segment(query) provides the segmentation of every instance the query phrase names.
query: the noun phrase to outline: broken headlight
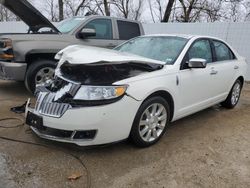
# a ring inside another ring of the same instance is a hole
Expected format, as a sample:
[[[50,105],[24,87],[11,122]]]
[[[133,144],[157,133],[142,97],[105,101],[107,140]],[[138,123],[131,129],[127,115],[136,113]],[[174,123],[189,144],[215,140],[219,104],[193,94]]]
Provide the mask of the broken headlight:
[[[74,100],[78,100],[95,101],[101,100],[114,99],[122,96],[125,94],[127,87],[128,86],[84,86],[86,85],[82,86],[81,87],[76,94],[74,98]]]

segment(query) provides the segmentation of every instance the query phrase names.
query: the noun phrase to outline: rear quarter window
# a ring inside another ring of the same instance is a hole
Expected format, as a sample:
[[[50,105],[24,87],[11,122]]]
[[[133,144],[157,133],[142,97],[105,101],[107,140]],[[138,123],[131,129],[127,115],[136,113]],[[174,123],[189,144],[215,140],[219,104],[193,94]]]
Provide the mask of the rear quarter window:
[[[140,36],[140,29],[138,24],[137,23],[124,21],[118,20],[117,23],[118,27],[119,35],[120,40],[128,40],[135,37]]]

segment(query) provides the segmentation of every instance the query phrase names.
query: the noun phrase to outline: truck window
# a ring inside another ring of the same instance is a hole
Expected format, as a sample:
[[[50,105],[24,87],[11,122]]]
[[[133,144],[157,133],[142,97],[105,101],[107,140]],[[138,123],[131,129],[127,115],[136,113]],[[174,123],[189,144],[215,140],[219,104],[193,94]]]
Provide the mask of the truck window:
[[[109,19],[96,19],[94,20],[93,20],[86,24],[84,27],[85,28],[95,29],[96,33],[96,36],[90,37],[87,38],[102,39],[113,39],[112,24],[111,20]]]
[[[129,22],[118,20],[117,23],[118,27],[119,35],[120,40],[128,40],[135,37],[140,36],[140,29],[138,24],[133,22]]]

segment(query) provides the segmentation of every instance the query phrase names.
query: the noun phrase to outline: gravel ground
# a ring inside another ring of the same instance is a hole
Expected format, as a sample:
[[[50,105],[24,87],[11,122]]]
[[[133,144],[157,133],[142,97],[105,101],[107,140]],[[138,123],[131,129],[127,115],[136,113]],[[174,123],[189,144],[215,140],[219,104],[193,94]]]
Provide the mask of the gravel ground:
[[[86,187],[90,182],[92,187],[151,187],[171,187],[188,187],[192,188],[199,187],[246,187],[250,187],[250,85],[246,84],[239,104],[235,109],[229,110],[216,106],[210,108],[178,121],[172,123],[166,134],[159,143],[149,148],[139,149],[126,142],[116,144],[103,147],[94,147],[89,148],[43,140],[34,135],[27,126],[23,126],[12,129],[4,129],[0,128],[0,136],[29,141],[41,144],[45,144],[49,147],[43,147],[2,140],[0,140],[0,188],[38,188],[49,187],[51,188]],[[0,81],[0,118],[11,117],[23,118],[21,115],[17,115],[9,111],[10,107],[20,105],[30,96],[25,90],[23,84],[15,82]],[[0,126],[12,126],[20,122],[14,120],[8,121],[0,122]],[[70,181],[66,177],[78,172],[82,175],[78,180]],[[71,154],[78,156],[85,164],[89,172],[86,171],[77,159],[74,158]],[[91,182],[88,180],[88,174],[91,178]]]

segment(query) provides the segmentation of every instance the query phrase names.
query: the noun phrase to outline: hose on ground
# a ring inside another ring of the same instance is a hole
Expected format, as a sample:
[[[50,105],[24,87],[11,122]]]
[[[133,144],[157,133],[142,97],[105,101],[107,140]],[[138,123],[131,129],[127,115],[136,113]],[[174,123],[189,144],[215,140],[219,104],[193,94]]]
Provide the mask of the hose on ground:
[[[87,167],[80,157],[71,153],[65,152],[64,150],[54,147],[44,144],[27,141],[16,139],[6,137],[2,136],[0,136],[0,139],[8,141],[10,141],[25,144],[33,145],[35,146],[42,147],[50,149],[53,149],[62,152],[67,155],[69,155],[77,160],[85,170],[87,175],[87,187],[90,188],[91,186],[91,178],[90,173]],[[20,122],[19,124],[12,126],[4,126],[0,125],[0,129],[1,128],[7,129],[20,127],[24,125],[25,124],[23,120],[21,118],[13,117],[6,117],[8,118],[4,118],[0,119],[0,122],[4,121],[13,120],[19,120]]]

